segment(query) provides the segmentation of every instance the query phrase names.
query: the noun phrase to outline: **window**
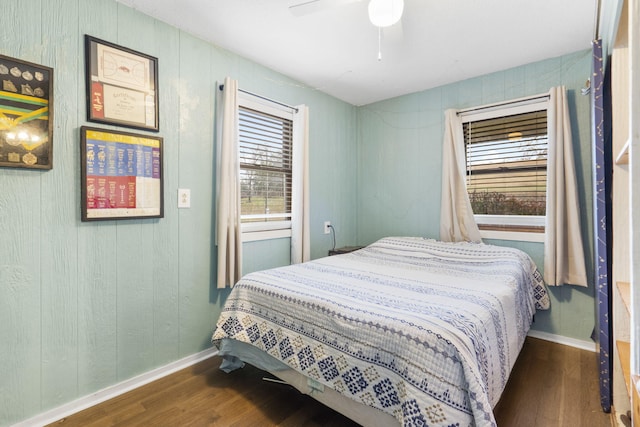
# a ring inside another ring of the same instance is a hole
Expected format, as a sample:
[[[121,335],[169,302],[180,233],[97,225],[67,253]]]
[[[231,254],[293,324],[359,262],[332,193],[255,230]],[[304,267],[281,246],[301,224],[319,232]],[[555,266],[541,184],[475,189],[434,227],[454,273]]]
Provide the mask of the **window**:
[[[513,106],[487,111],[482,108],[476,109],[476,113],[467,114],[462,117],[466,159],[467,190],[476,220],[481,231],[486,230],[528,232],[543,233],[546,202],[547,151],[548,140],[547,133],[547,110],[546,99],[542,102],[516,102]]]
[[[239,98],[239,150],[240,172],[241,216],[243,237],[244,241],[291,236],[292,202],[294,181],[293,154],[294,139],[293,134],[293,110],[265,100],[255,100],[251,95],[241,94]]]

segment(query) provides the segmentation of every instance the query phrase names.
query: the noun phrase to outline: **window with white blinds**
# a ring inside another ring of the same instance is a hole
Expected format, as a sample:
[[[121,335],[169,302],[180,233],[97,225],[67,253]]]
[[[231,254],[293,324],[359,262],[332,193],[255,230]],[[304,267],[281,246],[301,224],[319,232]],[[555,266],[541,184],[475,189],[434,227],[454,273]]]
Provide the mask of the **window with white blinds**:
[[[239,110],[239,148],[241,199],[241,218],[243,223],[261,223],[269,222],[273,226],[276,221],[284,228],[290,228],[292,197],[292,120],[241,106]]]
[[[474,214],[487,215],[515,215],[544,216],[546,204],[547,146],[547,114],[546,110],[509,115],[463,123],[466,152],[467,188]]]

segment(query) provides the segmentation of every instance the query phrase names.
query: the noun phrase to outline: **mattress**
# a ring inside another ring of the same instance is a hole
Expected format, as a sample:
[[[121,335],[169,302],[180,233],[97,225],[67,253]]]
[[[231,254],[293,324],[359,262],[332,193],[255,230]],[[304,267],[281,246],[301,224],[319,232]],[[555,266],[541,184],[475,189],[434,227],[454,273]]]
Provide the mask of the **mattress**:
[[[529,256],[518,249],[475,243],[447,243],[416,237],[388,237],[355,252],[245,275],[234,287],[223,308],[212,337],[212,343],[220,349],[224,339],[246,344],[312,381],[360,404],[383,412],[405,426],[424,425],[494,426],[493,407],[498,401],[526,336],[536,309],[548,309],[549,301],[540,273]],[[234,352],[224,352],[232,370]]]

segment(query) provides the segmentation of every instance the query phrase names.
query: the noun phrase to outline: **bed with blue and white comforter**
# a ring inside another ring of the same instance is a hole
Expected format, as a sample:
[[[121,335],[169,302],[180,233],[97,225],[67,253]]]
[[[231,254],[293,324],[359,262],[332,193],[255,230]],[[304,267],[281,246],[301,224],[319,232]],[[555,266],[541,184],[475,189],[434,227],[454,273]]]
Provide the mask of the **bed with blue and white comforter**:
[[[248,274],[235,285],[220,315],[212,341],[218,348],[222,340],[233,339],[260,349],[302,374],[356,401],[388,413],[405,426],[495,426],[492,409],[498,401],[529,329],[535,310],[548,308],[549,300],[540,273],[528,255],[518,249],[474,243],[445,243],[417,237],[383,238],[356,252]]]

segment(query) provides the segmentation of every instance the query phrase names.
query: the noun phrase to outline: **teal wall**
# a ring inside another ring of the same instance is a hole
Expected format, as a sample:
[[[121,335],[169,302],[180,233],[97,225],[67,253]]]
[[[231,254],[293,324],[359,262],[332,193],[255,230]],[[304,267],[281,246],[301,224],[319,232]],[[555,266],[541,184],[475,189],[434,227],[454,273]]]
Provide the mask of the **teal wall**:
[[[216,253],[213,243],[215,169],[213,148],[216,86],[226,75],[238,79],[240,87],[293,105],[306,103],[310,110],[311,257],[325,256],[332,236],[322,234],[322,222],[329,219],[337,231],[337,246],[371,242],[385,235],[437,235],[439,216],[442,109],[460,108],[547,91],[553,85],[566,84],[571,92],[581,184],[590,182],[588,99],[577,94],[590,73],[588,53],[583,52],[359,108],[347,104],[110,0],[1,0],[1,54],[54,67],[54,169],[47,172],[0,168],[0,426],[16,422],[204,349],[228,291],[215,289]],[[160,134],[164,139],[165,218],[159,219],[81,223],[80,218],[79,128],[86,123],[84,79],[84,33],[155,56],[159,59]],[[593,291],[565,287],[552,291],[553,309],[536,317],[536,329],[586,340],[593,324]],[[288,263],[288,239],[245,243],[245,272]],[[192,208],[176,209],[176,188],[191,188]],[[586,207],[584,229],[591,223],[590,185],[582,184],[581,199]],[[541,264],[542,250],[539,244],[521,244]],[[590,234],[585,231],[588,255],[592,253]]]
[[[215,289],[215,252],[213,245],[215,85],[227,75],[239,80],[239,87],[294,105],[306,103],[310,111],[310,168],[312,256],[323,256],[331,244],[330,236],[322,235],[322,221],[331,220],[339,231],[339,245],[356,241],[355,212],[356,108],[137,12],[112,0],[2,0],[0,6],[0,54],[54,67],[54,168],[48,172],[0,168],[0,425],[11,424],[209,347],[209,340],[223,300],[228,292]],[[81,223],[80,218],[80,182],[79,127],[86,123],[83,35],[88,34],[159,58],[160,134],[164,139],[164,179],[165,217],[161,219]],[[248,268],[261,268],[282,263],[288,254],[268,243],[247,243]],[[176,209],[177,188],[191,188],[192,209]]]
[[[568,91],[582,220],[581,224],[588,270],[593,271],[593,254],[590,113],[590,99],[579,92],[591,74],[591,51],[587,50],[559,57],[360,107],[358,113],[358,244],[368,244],[386,235],[418,235],[438,238],[439,234],[444,110],[450,108],[461,109],[544,93],[554,86],[565,85]],[[552,304],[550,311],[537,313],[533,327],[536,330],[588,341],[595,323],[595,311],[593,277],[590,277],[590,288],[567,286],[550,289]],[[529,253],[542,271],[543,257],[543,245],[539,243],[486,240],[485,242],[519,247]]]

